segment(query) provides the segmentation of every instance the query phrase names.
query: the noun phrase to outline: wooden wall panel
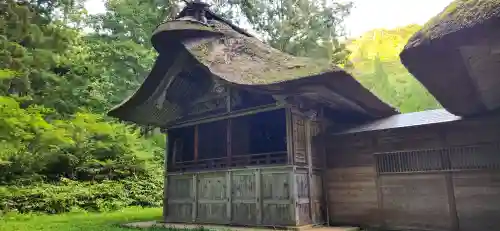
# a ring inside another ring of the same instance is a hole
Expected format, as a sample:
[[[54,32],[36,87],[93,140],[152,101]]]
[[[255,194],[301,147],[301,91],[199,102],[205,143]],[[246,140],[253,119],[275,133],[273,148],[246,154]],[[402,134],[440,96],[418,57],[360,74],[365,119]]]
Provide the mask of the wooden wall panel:
[[[309,208],[307,189],[302,189],[303,182],[300,191],[291,192],[296,186],[294,168],[286,166],[266,167],[257,168],[224,170],[209,172],[195,172],[178,174],[174,173],[168,175],[167,203],[166,208],[168,212],[166,222],[198,223],[247,225],[254,226],[266,225],[279,226],[293,226],[297,225],[295,217],[297,213],[295,204],[301,202],[296,200],[294,195],[306,196],[306,209]],[[297,179],[302,182],[307,173],[300,175]]]
[[[455,122],[397,129],[331,136],[326,138],[327,170],[325,175],[326,181],[330,220],[334,222],[373,226],[385,225],[387,229],[395,229],[467,231],[500,230],[500,156],[499,150],[500,140],[500,117],[493,117],[462,120]],[[386,166],[379,166],[374,162],[376,153],[378,157],[397,158],[389,164],[400,171],[388,171]],[[377,166],[380,174],[376,173]]]
[[[193,180],[192,176],[188,175],[189,176],[175,176],[168,179],[167,193],[168,197],[166,208],[167,214],[166,220],[168,221],[191,222],[193,219],[192,215],[193,213],[195,203],[194,202],[195,199],[193,187]]]
[[[489,119],[475,120],[469,120],[441,126],[445,131],[446,137],[446,141],[449,145],[453,146],[458,145],[472,145],[480,143],[489,142],[496,142],[500,141],[500,120],[488,118]]]
[[[383,131],[377,131],[372,134],[376,137],[374,141],[375,144],[372,152],[387,152],[403,150],[422,149],[441,147],[445,145],[443,141],[444,141],[443,136],[439,128],[436,128],[432,126],[426,126],[422,127],[418,127],[410,129],[398,129]]]
[[[454,173],[453,177],[456,205],[459,221],[459,226],[461,231],[475,231],[500,230],[500,172],[468,172],[464,173]]]
[[[208,223],[227,223],[226,202],[228,198],[227,191],[226,189],[228,184],[225,173],[208,173],[204,174],[198,174],[198,207],[197,216],[196,220],[201,222]]]
[[[326,159],[325,153],[324,140],[322,136],[320,136],[320,135],[322,131],[322,122],[320,121],[311,121],[310,131],[311,139],[311,157],[312,167],[317,168],[323,169],[326,165],[325,161]]]
[[[375,169],[369,166],[367,167],[357,167],[337,168],[326,170],[326,184],[329,203],[328,210],[331,222],[335,223],[339,223],[367,225],[372,225],[378,223],[378,206],[376,185],[375,178]]]
[[[231,223],[241,225],[256,224],[258,211],[257,210],[257,198],[258,194],[256,184],[256,170],[243,170],[233,172],[231,178],[232,185],[231,186],[231,206],[232,216]]]
[[[298,206],[297,211],[298,225],[311,224],[312,220],[311,219],[310,200],[309,195],[310,190],[309,187],[309,178],[307,170],[298,170],[295,174],[295,181],[297,192],[296,196],[298,201],[297,206]]]
[[[425,174],[411,175],[401,174],[399,175],[384,175],[380,176],[379,184],[381,188],[383,214],[385,223],[388,227],[396,229],[436,230],[450,230],[452,225],[449,209],[447,188],[446,187],[445,176],[441,174]]]
[[[262,198],[263,216],[262,220],[264,225],[295,225],[295,216],[293,204],[289,204],[292,200],[292,172],[284,171],[263,171],[261,176],[262,180]]]
[[[314,215],[315,220],[312,222],[315,224],[323,224],[327,221],[325,219],[326,211],[326,207],[327,205],[325,203],[326,201],[324,197],[323,179],[322,172],[314,172],[313,175],[311,186],[312,187],[314,188],[313,193],[311,196],[312,209],[311,213],[315,214]]]

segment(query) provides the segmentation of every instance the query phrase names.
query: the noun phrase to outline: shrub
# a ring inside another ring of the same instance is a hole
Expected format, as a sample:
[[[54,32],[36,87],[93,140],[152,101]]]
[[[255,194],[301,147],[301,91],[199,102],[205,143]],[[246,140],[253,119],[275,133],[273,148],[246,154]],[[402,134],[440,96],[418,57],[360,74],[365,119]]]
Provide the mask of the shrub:
[[[12,212],[26,213],[29,212],[39,212],[55,214],[60,213],[69,212],[76,209],[90,211],[107,211],[119,209],[129,206],[136,206],[153,207],[160,206],[162,202],[162,186],[161,181],[152,179],[143,179],[134,181],[128,180],[119,181],[87,182],[78,182],[66,180],[64,183],[56,184],[42,184],[27,186],[16,186],[0,187],[0,210],[5,213]]]
[[[89,113],[78,113],[70,119],[51,120],[45,119],[51,115],[51,111],[42,107],[21,108],[17,101],[8,97],[0,97],[0,184],[28,184],[42,180],[54,182],[62,177],[80,181],[120,180],[124,179],[148,176],[158,173],[162,159],[157,157],[163,155],[163,147],[156,145],[155,141],[141,138],[138,130],[128,125],[107,120],[100,115]]]
[[[111,120],[100,115],[91,113],[78,113],[68,118],[64,118],[41,106],[22,107],[14,98],[0,96],[0,211],[9,212],[35,212],[60,213],[78,209],[93,211],[113,210],[128,206],[161,206],[162,193],[163,159],[164,150],[161,142],[165,137],[160,135],[154,139],[142,138],[137,128]]]

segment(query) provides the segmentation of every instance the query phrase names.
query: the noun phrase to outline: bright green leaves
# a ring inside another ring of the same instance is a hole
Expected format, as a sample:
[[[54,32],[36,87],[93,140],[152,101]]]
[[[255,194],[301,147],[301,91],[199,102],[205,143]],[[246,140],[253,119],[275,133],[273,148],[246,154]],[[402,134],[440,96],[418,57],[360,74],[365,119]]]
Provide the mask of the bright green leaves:
[[[399,54],[410,37],[422,27],[416,25],[411,25],[404,27],[392,30],[380,29],[371,31],[366,33],[360,38],[350,42],[348,48],[353,51],[350,59],[354,66],[353,74],[361,83],[384,101],[399,109],[402,112],[412,112],[439,108],[440,106],[434,98],[407,70],[401,63],[399,59]]]
[[[21,108],[16,100],[8,97],[0,97],[0,136],[1,140],[0,159],[2,163],[0,167],[0,184],[25,180],[35,180],[39,178],[47,180],[55,180],[61,177],[65,177],[77,180],[112,180],[149,175],[156,171],[148,169],[155,163],[150,163],[153,157],[163,152],[162,148],[153,146],[147,141],[140,138],[139,131],[129,126],[105,120],[102,116],[86,113],[78,113],[70,120],[53,120],[49,122],[46,118],[51,117],[52,111],[43,107],[32,106],[25,109]]]

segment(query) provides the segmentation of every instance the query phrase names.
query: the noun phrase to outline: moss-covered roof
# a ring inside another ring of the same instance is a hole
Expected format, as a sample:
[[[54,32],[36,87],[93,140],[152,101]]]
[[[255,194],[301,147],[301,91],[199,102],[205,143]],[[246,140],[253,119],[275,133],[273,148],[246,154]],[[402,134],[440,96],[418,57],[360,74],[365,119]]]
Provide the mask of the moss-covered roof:
[[[253,85],[268,84],[287,81],[321,74],[327,72],[341,70],[327,60],[296,57],[277,50],[253,37],[249,37],[239,33],[235,33],[227,24],[219,21],[211,21],[210,24],[214,27],[214,31],[225,34],[219,39],[206,40],[188,48],[188,49],[199,61],[210,69],[215,74],[233,82],[239,84]]]
[[[166,96],[171,95],[177,92],[195,90],[185,85],[179,87],[171,86],[170,82],[178,80],[182,82],[182,77],[178,77],[168,74],[171,69],[180,69],[187,72],[192,66],[202,66],[206,71],[206,76],[197,76],[197,78],[210,78],[214,76],[228,82],[234,86],[250,89],[266,94],[303,97],[313,101],[323,100],[321,102],[334,110],[346,112],[365,118],[378,118],[397,114],[396,110],[383,102],[365,88],[346,72],[326,60],[317,60],[289,55],[273,48],[212,13],[207,12],[207,25],[193,20],[189,15],[162,24],[153,32],[152,43],[160,54],[151,72],[139,89],[134,95],[108,113],[109,115],[140,124],[151,124],[163,126],[182,116],[186,109],[186,102],[178,102]],[[189,54],[186,60],[181,63],[176,62],[182,54]]]
[[[400,55],[401,61],[405,66],[429,91],[447,110],[457,115],[466,116],[485,112],[489,110],[480,93],[487,88],[477,86],[477,81],[490,81],[483,70],[482,75],[471,76],[468,61],[473,53],[477,56],[474,62],[486,62],[494,58],[488,54],[482,53],[482,49],[492,45],[500,40],[500,0],[455,0],[440,13],[428,21],[421,30],[417,32],[411,37]],[[453,90],[448,89],[453,82]]]
[[[474,27],[496,20],[497,24],[500,16],[500,0],[456,0],[451,3],[440,13],[429,20],[420,31],[416,33],[414,37],[409,40],[408,47],[414,47],[426,41],[438,39],[462,30],[472,29]]]

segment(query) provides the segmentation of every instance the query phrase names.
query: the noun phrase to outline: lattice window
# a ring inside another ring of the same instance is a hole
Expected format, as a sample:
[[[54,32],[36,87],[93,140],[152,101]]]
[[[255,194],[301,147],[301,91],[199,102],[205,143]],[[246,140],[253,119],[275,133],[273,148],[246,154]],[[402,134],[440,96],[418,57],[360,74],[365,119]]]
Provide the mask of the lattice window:
[[[377,165],[377,171],[381,174],[419,172],[461,171],[466,170],[472,170],[491,169],[500,170],[500,144],[484,144],[473,146],[461,146],[437,149],[419,150],[403,151],[379,153],[375,154]]]

